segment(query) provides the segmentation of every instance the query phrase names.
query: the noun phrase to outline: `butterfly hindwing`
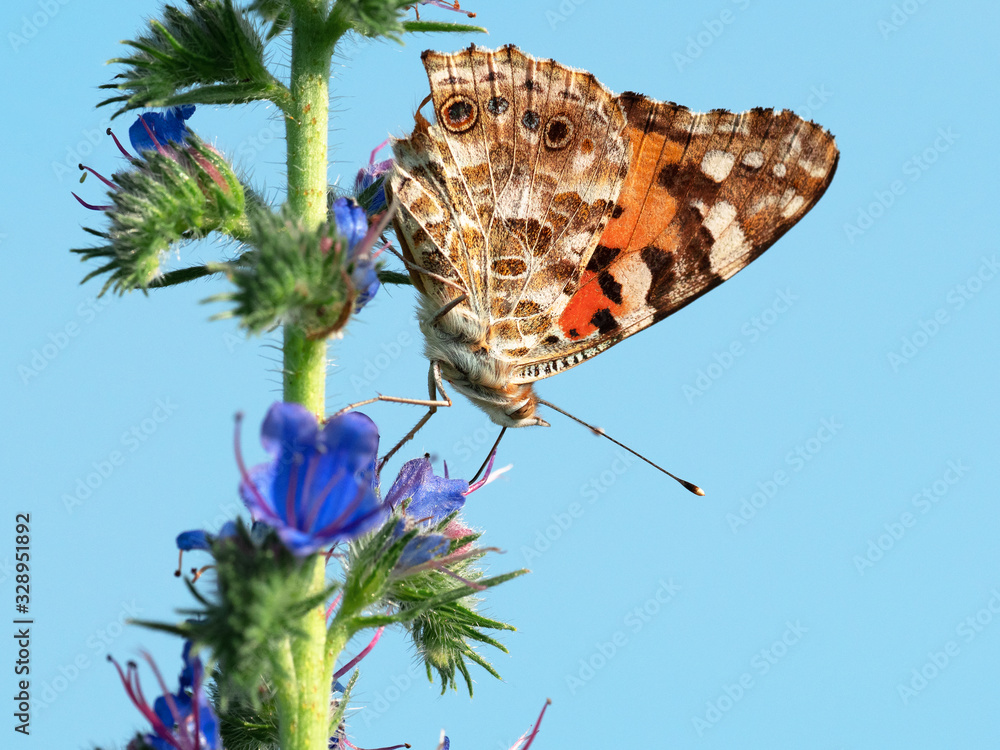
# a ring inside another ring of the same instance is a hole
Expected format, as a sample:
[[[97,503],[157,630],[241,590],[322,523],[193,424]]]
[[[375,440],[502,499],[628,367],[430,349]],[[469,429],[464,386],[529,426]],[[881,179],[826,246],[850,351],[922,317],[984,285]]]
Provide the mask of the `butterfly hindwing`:
[[[442,250],[466,286],[473,311],[491,324],[499,352],[532,345],[532,333],[520,323],[552,307],[574,277],[605,226],[629,166],[625,119],[613,96],[593,76],[550,61],[533,59],[510,46],[494,52],[474,48],[452,55],[429,52],[423,55],[431,85],[436,125],[419,118],[413,135],[394,144],[398,166],[391,188],[403,205],[400,238],[418,266],[425,267],[424,258],[440,268],[437,252]],[[427,205],[413,202],[433,194],[439,207],[451,206],[452,222],[461,229],[446,238],[444,226],[436,233],[418,231],[411,219],[424,216]]]

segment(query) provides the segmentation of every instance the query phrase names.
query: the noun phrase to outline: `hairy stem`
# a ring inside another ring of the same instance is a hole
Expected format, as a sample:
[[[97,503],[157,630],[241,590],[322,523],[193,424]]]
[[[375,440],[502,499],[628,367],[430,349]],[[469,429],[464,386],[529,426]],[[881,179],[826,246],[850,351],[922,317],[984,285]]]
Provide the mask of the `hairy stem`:
[[[287,172],[287,202],[294,218],[309,228],[317,228],[327,220],[327,191],[329,88],[331,59],[336,39],[326,28],[326,0],[292,0],[291,102],[286,110]],[[305,615],[300,624],[300,631],[292,636],[290,654],[294,669],[294,695],[278,695],[280,747],[284,750],[324,750],[328,747],[332,674],[332,666],[328,666],[324,607],[320,605]],[[321,418],[325,416],[326,340],[308,340],[301,329],[289,324],[284,329],[283,361],[284,371],[283,388],[285,401],[301,403]],[[320,594],[325,588],[325,557],[316,554],[307,564],[314,566],[310,573],[309,594]]]
[[[327,191],[329,84],[332,51],[335,41],[325,29],[327,21],[322,0],[296,0],[292,15],[291,102],[285,119],[287,148],[287,200],[293,216],[309,228],[317,228],[327,220]],[[301,403],[320,417],[325,415],[326,341],[309,340],[293,325],[286,325],[284,333],[284,400]]]

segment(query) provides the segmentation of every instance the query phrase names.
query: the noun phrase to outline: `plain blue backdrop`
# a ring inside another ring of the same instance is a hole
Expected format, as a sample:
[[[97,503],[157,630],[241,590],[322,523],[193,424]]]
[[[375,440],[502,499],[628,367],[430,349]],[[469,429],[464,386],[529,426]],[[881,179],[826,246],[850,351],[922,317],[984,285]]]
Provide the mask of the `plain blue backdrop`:
[[[335,59],[330,178],[346,185],[385,136],[409,132],[414,109],[427,92],[420,50],[515,43],[527,52],[591,71],[613,91],[632,90],[699,109],[786,106],[829,127],[843,152],[838,174],[818,206],[759,261],[701,301],[586,364],[538,385],[541,396],[587,419],[707,489],[699,499],[555,413],[550,427],[508,433],[499,458],[514,469],[469,500],[466,516],[507,554],[493,558],[493,572],[528,566],[532,574],[490,592],[484,610],[519,627],[503,637],[511,655],[489,654],[504,681],[478,671],[475,699],[427,685],[403,636],[390,633],[363,663],[349,735],[362,748],[405,742],[430,750],[446,727],[456,750],[506,748],[530,725],[546,697],[554,700],[535,748],[881,748],[1000,747],[1000,518],[997,511],[997,360],[1000,271],[997,237],[997,4],[919,0],[641,2],[468,0],[490,36],[408,36],[405,46],[351,39]],[[13,734],[12,701],[3,712],[2,746],[40,748],[120,747],[142,723],[103,656],[132,658],[148,647],[172,680],[180,665],[176,641],[119,623],[126,618],[171,619],[191,601],[174,571],[174,536],[183,529],[211,527],[240,512],[232,444],[233,413],[247,412],[243,445],[250,462],[263,458],[256,427],[280,391],[275,336],[247,339],[231,321],[208,322],[224,305],[198,303],[228,288],[222,281],[95,301],[100,282],[77,285],[88,269],[67,251],[90,244],[80,225],[100,226],[103,218],[78,207],[69,191],[102,202],[98,181],[77,185],[80,160],[108,174],[122,167],[96,87],[118,72],[105,64],[158,8],[153,1],[7,0],[3,13],[4,173],[0,193],[4,513],[0,533],[0,610],[13,620],[13,517],[27,511],[32,520],[32,689],[37,702],[28,739]],[[426,373],[410,287],[384,289],[331,349],[328,408],[379,393],[418,396]],[[232,109],[201,107],[190,124],[281,202],[285,141],[273,108],[260,104]],[[478,466],[496,433],[483,415],[463,401],[435,418],[400,459],[430,452],[466,477]],[[420,416],[413,406],[372,407],[386,444]],[[221,256],[228,247],[212,242],[181,248],[174,265]],[[1,694],[14,694],[12,638],[0,648]],[[288,46],[276,43],[270,59],[287,73]],[[462,20],[428,7],[422,17]],[[115,450],[124,458],[109,472],[104,464]]]

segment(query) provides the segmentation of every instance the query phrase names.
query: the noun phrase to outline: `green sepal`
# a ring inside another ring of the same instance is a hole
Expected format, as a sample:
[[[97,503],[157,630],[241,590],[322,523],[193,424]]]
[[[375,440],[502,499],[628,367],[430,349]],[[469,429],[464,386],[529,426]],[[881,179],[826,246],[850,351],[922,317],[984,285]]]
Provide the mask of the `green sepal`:
[[[247,10],[257,13],[261,18],[271,24],[265,36],[265,40],[269,41],[283,32],[290,26],[292,9],[288,0],[255,0],[248,6]]]
[[[346,713],[346,710],[349,704],[351,694],[359,676],[359,671],[355,670],[344,689],[343,694],[338,698],[334,698],[334,709],[331,715],[328,733],[331,738],[336,736]]]
[[[220,154],[191,133],[184,145],[172,144],[161,151],[144,151],[129,169],[113,175],[118,189],[109,191],[112,207],[107,212],[112,224],[107,231],[87,230],[107,243],[98,247],[72,249],[85,260],[98,259],[105,264],[83,277],[83,282],[100,275],[108,274],[100,295],[111,289],[120,294],[139,288],[146,289],[161,275],[161,262],[173,243],[183,240],[199,239],[216,230],[238,239],[246,234],[247,228],[245,191],[232,168]]]
[[[369,215],[373,214],[372,207],[372,203],[379,191],[384,187],[385,175],[382,175],[366,188],[360,192],[354,195],[355,200],[364,208]],[[380,207],[379,212],[386,210],[383,200],[383,205]]]
[[[264,61],[264,41],[241,9],[235,8],[231,0],[187,0],[188,9],[166,6],[162,18],[150,21],[151,32],[124,43],[137,51],[130,56],[110,60],[127,67],[114,82],[100,87],[125,92],[100,104],[122,103],[114,116],[136,108],[177,106],[183,104],[233,104],[265,99],[272,101],[284,110],[290,102],[290,93],[268,70]]]
[[[412,280],[408,274],[389,270],[380,270],[376,273],[381,284],[406,285],[412,285]]]
[[[201,607],[183,613],[196,619],[188,619],[181,627],[187,638],[210,649],[219,666],[219,673],[226,676],[219,693],[222,704],[233,697],[257,707],[262,697],[261,687],[272,684],[272,678],[285,676],[282,671],[289,638],[302,635],[302,619],[329,597],[334,588],[309,594],[314,570],[311,559],[299,559],[288,550],[273,530],[269,529],[262,535],[253,533],[239,520],[235,535],[213,541],[211,551],[215,561],[215,589],[207,594],[189,581],[188,586]]]
[[[222,301],[234,303],[234,308],[215,317],[238,317],[243,328],[252,333],[260,333],[281,324],[291,324],[304,331],[309,339],[323,339],[343,327],[352,313],[356,294],[350,282],[353,263],[346,249],[347,242],[338,235],[335,224],[327,223],[313,231],[292,220],[286,207],[279,212],[261,210],[250,213],[248,245],[252,248],[235,261],[213,267],[224,271],[236,287],[235,291],[210,298],[209,302]]]
[[[334,29],[348,28],[368,38],[384,37],[400,42],[405,29],[404,17],[408,11],[408,7],[414,5],[414,0],[337,0],[331,15],[331,24]]]
[[[209,695],[219,721],[219,729],[223,747],[227,750],[277,750],[279,746],[278,711],[273,690],[269,684],[262,683],[257,692],[256,706],[238,691],[230,691],[224,695],[218,686],[226,684],[226,678],[216,670]]]
[[[454,23],[425,21],[421,20],[419,21],[406,21],[402,24],[404,32],[415,33],[425,32],[430,33],[438,32],[467,33],[488,33],[487,29],[483,27],[474,25]]]
[[[407,570],[396,570],[398,562],[408,543],[419,535],[444,532],[458,512],[429,528],[417,526],[396,537],[395,527],[404,517],[398,509],[380,530],[350,545],[341,608],[331,628],[343,626],[350,635],[362,629],[400,623],[405,626],[429,672],[436,671],[442,682],[442,692],[457,688],[456,676],[460,673],[472,695],[472,682],[466,662],[473,661],[494,676],[500,677],[490,664],[474,650],[470,642],[482,643],[506,652],[506,648],[483,630],[514,630],[513,626],[479,615],[475,610],[480,600],[474,589],[441,570],[426,563]],[[467,548],[479,538],[479,534],[474,534],[450,541],[449,552],[436,560],[452,573],[485,589],[527,573],[521,570],[485,579],[475,563],[488,550]],[[373,608],[386,614],[364,614]]]

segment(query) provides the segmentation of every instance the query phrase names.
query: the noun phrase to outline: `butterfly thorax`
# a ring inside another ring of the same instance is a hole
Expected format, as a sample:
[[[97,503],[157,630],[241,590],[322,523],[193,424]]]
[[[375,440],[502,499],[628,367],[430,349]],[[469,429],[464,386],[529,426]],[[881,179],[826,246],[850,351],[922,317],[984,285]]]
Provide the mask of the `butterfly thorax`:
[[[428,359],[439,364],[442,376],[459,392],[484,411],[494,423],[505,427],[544,426],[548,424],[536,414],[537,401],[531,385],[527,383],[512,383],[513,364],[498,356],[491,345],[489,328],[482,318],[472,313],[466,305],[460,305],[437,318],[441,305],[427,297],[423,297],[418,312],[420,327],[425,337],[425,353]]]

